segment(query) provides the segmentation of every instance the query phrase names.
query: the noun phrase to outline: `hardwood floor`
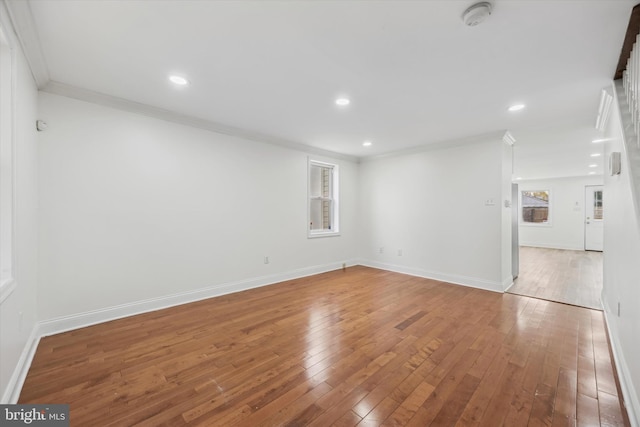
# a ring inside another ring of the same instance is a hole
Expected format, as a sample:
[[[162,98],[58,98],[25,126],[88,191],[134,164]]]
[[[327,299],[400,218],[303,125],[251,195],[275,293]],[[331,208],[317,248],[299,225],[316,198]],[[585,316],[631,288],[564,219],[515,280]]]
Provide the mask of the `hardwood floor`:
[[[520,273],[514,284],[507,292],[511,293],[539,298],[595,309],[602,310],[601,300],[603,269],[602,252],[564,250],[528,247],[522,246],[520,250]]]
[[[42,339],[22,391],[20,403],[70,403],[72,426],[356,426],[503,426],[630,425],[622,408],[601,312],[527,297],[496,293],[363,267],[355,267],[105,323]]]

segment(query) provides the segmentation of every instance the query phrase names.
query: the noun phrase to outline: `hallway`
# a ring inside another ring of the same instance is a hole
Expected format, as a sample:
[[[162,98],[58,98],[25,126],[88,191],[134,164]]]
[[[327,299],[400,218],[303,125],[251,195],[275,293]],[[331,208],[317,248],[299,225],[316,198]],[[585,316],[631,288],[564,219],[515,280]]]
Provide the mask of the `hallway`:
[[[527,296],[569,304],[593,309],[602,310],[600,297],[602,289],[603,266],[602,261],[602,252],[564,250],[528,247],[520,246],[520,273],[513,286],[508,289],[509,293]]]

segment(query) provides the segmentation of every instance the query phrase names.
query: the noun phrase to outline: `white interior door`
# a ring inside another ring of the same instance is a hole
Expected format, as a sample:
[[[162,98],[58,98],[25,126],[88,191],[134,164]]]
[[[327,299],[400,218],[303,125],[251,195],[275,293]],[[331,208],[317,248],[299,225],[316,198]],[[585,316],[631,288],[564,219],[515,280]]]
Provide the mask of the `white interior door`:
[[[603,186],[585,186],[585,250],[599,251],[603,251]]]

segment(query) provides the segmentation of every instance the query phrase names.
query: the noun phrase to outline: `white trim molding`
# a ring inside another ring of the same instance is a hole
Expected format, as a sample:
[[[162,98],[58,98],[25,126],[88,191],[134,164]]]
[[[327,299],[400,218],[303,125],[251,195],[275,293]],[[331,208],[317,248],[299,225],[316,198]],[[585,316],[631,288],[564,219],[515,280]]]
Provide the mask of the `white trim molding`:
[[[606,325],[609,338],[610,346],[612,353],[622,394],[622,399],[624,403],[624,410],[626,410],[632,427],[636,427],[640,426],[640,401],[639,396],[634,386],[632,377],[620,345],[619,337],[613,332],[617,330],[617,327],[612,327],[617,321],[614,316],[608,316],[612,312],[610,306],[606,303],[606,299],[602,298]]]
[[[491,281],[483,279],[437,272],[425,270],[417,268],[384,263],[376,261],[362,259],[357,263],[360,265],[409,275],[419,277],[435,280],[452,284],[460,285],[494,292],[503,293],[503,283],[496,281]]]
[[[28,1],[20,0],[2,0],[8,11],[16,35],[38,88],[43,88],[50,80],[48,69],[34,21],[30,6]]]
[[[206,299],[260,287],[322,273],[342,269],[343,265],[350,266],[357,265],[353,260],[303,268],[287,272],[240,281],[223,283],[192,291],[179,293],[120,305],[56,318],[39,322],[41,336],[47,336],[101,323],[140,314],[159,310]]]
[[[7,404],[13,404],[17,403],[25,380],[33,359],[41,337],[39,329],[39,324],[36,323],[33,328],[31,333],[24,347],[17,364],[2,396],[0,403]]]
[[[16,193],[16,148],[17,74],[17,42],[14,36],[14,30],[4,1],[0,5],[0,31],[2,38],[0,42],[3,46],[3,58],[0,63],[1,91],[4,97],[0,109],[2,113],[0,119],[0,152],[2,152],[2,159],[3,167],[0,179],[0,197],[2,201],[2,211],[0,215],[0,225],[2,237],[0,268],[1,272],[0,283],[0,305],[13,293],[17,286],[16,275]]]
[[[360,157],[360,163],[377,161],[383,159],[437,150],[476,144],[480,142],[497,141],[503,140],[506,130],[484,133],[462,138],[436,141],[436,142],[426,140],[416,146],[371,156]]]
[[[562,245],[547,243],[543,243],[539,244],[539,243],[524,242],[520,241],[519,246],[526,247],[542,248],[551,249],[569,250],[578,251],[584,251],[584,246]]]
[[[298,269],[287,272],[240,281],[224,283],[201,289],[119,305],[38,322],[33,329],[12,376],[2,397],[2,403],[17,403],[20,393],[41,338],[60,333],[114,320],[220,296],[322,273],[359,265],[421,277],[490,291],[502,293],[502,284],[481,279],[445,274],[407,267],[364,260],[351,260],[343,262],[338,262]]]
[[[1,403],[17,403],[25,380],[41,338],[51,335],[81,328],[122,318],[224,295],[326,272],[337,270],[357,265],[355,261],[345,261],[303,268],[287,272],[240,281],[221,284],[193,291],[154,298],[102,309],[65,316],[36,323],[23,349],[22,353],[6,388],[3,392]]]
[[[262,143],[266,143],[312,154],[359,163],[358,157],[325,150],[300,143],[249,130],[227,125],[204,119],[198,118],[126,99],[69,85],[55,81],[49,81],[41,90],[44,92],[62,96],[145,116],[230,136]]]
[[[502,287],[503,292],[507,292],[509,288],[510,288],[515,284],[513,276],[508,276],[503,280]]]

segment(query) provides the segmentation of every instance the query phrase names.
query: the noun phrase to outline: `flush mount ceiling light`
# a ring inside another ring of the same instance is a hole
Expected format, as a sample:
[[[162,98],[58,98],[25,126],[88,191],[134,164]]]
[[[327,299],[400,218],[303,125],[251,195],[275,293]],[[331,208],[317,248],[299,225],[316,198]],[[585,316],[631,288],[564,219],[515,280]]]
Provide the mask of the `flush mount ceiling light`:
[[[370,141],[365,141],[361,144],[365,147],[370,147],[372,144],[372,142]]]
[[[601,139],[596,139],[592,140],[592,143],[597,143],[606,142],[610,140],[610,138],[599,138]]]
[[[508,111],[513,112],[519,111],[524,109],[526,105],[522,104],[515,104],[508,107]]]
[[[480,2],[473,5],[466,9],[462,15],[462,19],[465,25],[472,27],[478,25],[484,21],[487,17],[491,15],[492,9],[491,3],[487,2]]]
[[[175,84],[181,86],[185,86],[189,84],[189,81],[185,78],[181,76],[175,75],[170,75],[169,78],[170,81]]]
[[[599,153],[593,153],[589,156],[594,157],[599,157],[602,155]]]
[[[589,166],[590,168],[594,168],[598,166],[597,164],[590,164]]]
[[[335,100],[335,104],[339,106],[346,106],[350,104],[350,100],[348,98],[344,97],[340,97]]]

